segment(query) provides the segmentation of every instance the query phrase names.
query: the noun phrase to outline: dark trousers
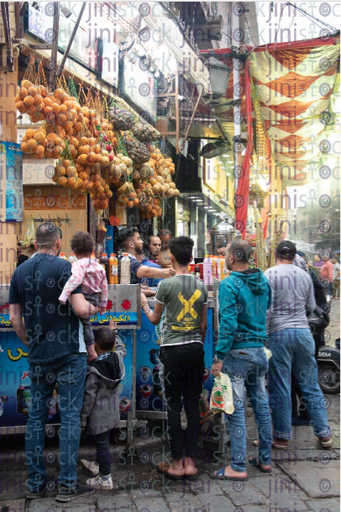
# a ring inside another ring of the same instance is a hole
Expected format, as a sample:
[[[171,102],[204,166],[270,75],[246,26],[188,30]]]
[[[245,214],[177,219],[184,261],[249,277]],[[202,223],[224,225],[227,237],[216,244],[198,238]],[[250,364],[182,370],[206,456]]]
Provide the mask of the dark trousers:
[[[184,450],[187,457],[195,457],[198,451],[200,427],[199,399],[202,391],[204,368],[204,352],[202,343],[193,343],[184,345],[165,347],[161,348],[160,355],[160,359],[164,366],[164,376],[163,374],[168,421],[168,429],[171,448],[171,452],[173,459],[182,459]],[[181,427],[181,422],[182,398],[187,417],[187,428],[184,432]]]
[[[79,317],[80,320],[83,325],[84,340],[86,345],[86,346],[93,345],[95,341],[94,340],[94,336],[90,319],[87,319]],[[96,294],[84,294],[85,299],[92,305],[97,307],[99,302],[99,294],[94,293]]]
[[[95,436],[96,454],[96,461],[99,466],[99,475],[104,476],[111,474],[111,470],[110,453],[109,446],[110,430],[102,433]]]

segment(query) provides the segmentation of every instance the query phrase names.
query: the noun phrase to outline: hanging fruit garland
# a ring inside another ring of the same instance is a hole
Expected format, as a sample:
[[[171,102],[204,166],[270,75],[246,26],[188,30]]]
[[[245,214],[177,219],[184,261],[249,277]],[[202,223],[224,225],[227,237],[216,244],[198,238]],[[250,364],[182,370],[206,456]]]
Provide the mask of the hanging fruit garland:
[[[22,140],[21,148],[24,154],[37,158],[53,158],[58,160],[53,178],[55,183],[66,188],[76,189],[80,192],[89,193],[96,211],[102,210],[108,207],[110,198],[114,195],[111,188],[116,188],[119,203],[126,207],[139,207],[144,218],[160,216],[162,212],[162,200],[180,194],[170,176],[175,173],[175,167],[171,159],[163,156],[160,150],[148,143],[160,137],[160,133],[148,124],[136,122],[137,117],[127,110],[118,106],[112,99],[109,106],[104,98],[102,105],[97,94],[94,98],[89,88],[87,96],[80,85],[79,94],[71,77],[67,84],[64,75],[60,78],[54,91],[50,91],[47,85],[41,61],[39,63],[37,76],[34,75],[34,62],[31,57],[28,68],[16,97],[16,106],[19,112],[28,114],[33,123],[42,122],[41,126],[27,130]]]

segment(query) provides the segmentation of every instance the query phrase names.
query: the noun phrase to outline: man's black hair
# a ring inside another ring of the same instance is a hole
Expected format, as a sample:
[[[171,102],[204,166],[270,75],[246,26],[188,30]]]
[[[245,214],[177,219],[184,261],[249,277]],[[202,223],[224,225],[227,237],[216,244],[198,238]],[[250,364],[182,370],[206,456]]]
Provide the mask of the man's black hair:
[[[251,245],[248,241],[244,240],[238,240],[233,241],[228,244],[227,253],[234,256],[235,260],[240,263],[248,263],[254,251]]]
[[[60,240],[60,230],[56,225],[51,222],[46,222],[37,227],[36,233],[36,242],[39,249],[52,249],[59,238]]]
[[[81,231],[77,231],[71,239],[70,243],[72,251],[77,255],[87,255],[93,253],[95,247],[95,243],[91,235],[87,232]]]
[[[129,227],[127,228],[123,228],[118,231],[116,238],[116,243],[119,248],[126,248],[127,244],[129,241],[134,235],[134,234],[139,232],[137,227]]]
[[[170,231],[167,229],[162,229],[157,233],[156,237],[157,236],[159,237],[168,235],[172,236]]]
[[[160,238],[159,235],[150,234],[147,238],[146,243],[148,244],[148,248],[150,246],[151,242],[151,238],[154,237]]]
[[[105,351],[109,351],[113,349],[115,345],[115,335],[114,331],[107,327],[100,327],[99,329],[95,330],[95,341],[98,345],[101,350]]]
[[[175,258],[178,264],[183,266],[188,265],[192,258],[192,255],[194,243],[192,239],[188,237],[184,236],[180,236],[171,239],[169,243],[169,248],[171,253]]]

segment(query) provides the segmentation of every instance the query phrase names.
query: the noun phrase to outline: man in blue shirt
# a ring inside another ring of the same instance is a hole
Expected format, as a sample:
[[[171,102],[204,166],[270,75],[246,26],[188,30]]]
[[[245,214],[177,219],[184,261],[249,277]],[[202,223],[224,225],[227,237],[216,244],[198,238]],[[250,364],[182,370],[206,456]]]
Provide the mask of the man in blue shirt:
[[[29,376],[31,380],[31,405],[25,433],[25,449],[29,491],[26,498],[32,499],[41,497],[45,491],[46,471],[44,460],[44,449],[45,429],[48,413],[47,403],[52,397],[56,384],[58,384],[59,404],[61,418],[59,463],[60,467],[60,474],[58,478],[59,490],[56,501],[67,502],[82,496],[86,496],[94,492],[94,488],[77,483],[76,465],[81,429],[80,414],[83,402],[87,364],[87,352],[83,336],[83,327],[78,317],[89,318],[97,312],[97,308],[86,301],[80,286],[75,290],[65,305],[59,303],[58,298],[65,284],[71,276],[71,263],[58,257],[61,246],[59,230],[52,222],[40,224],[37,230],[35,246],[38,251],[36,256],[26,261],[15,270],[11,282],[9,296],[11,323],[18,337],[28,348]],[[90,345],[88,352],[90,358],[94,358],[94,348]]]
[[[143,241],[136,227],[132,227],[130,228],[125,228],[120,231],[117,238],[117,243],[118,247],[122,248],[125,253],[128,253],[130,261],[130,284],[136,284],[141,283],[143,278],[148,278],[165,279],[172,276],[176,273],[173,268],[166,269],[151,267],[150,265],[146,265],[144,261],[141,261],[141,257],[143,252]],[[122,255],[118,259],[118,269],[119,283],[120,281],[120,277],[121,263]]]

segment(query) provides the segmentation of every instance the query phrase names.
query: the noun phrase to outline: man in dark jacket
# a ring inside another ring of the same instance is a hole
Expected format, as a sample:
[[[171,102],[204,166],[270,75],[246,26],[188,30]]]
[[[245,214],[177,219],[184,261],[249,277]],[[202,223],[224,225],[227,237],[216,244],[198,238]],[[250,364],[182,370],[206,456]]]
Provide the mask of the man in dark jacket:
[[[109,327],[101,327],[95,333],[95,350],[98,355],[97,359],[90,362],[88,368],[83,408],[81,415],[82,427],[87,425],[89,432],[95,436],[96,452],[96,463],[89,461],[81,460],[82,465],[91,473],[94,478],[88,479],[86,483],[100,490],[113,490],[113,484],[111,470],[109,443],[110,431],[120,422],[119,403],[119,398],[122,387],[120,383],[126,374],[123,360],[127,353],[125,347],[117,333],[116,326],[112,319]],[[115,352],[111,351],[115,348]]]
[[[264,345],[267,340],[266,329],[266,313],[271,303],[271,290],[268,282],[261,270],[255,268],[250,270],[248,262],[253,250],[250,244],[244,240],[237,240],[229,244],[226,249],[226,268],[232,271],[231,275],[222,281],[219,290],[219,335],[214,362],[211,371],[214,376],[221,372],[228,374],[232,383],[234,404],[234,413],[228,416],[229,430],[231,441],[231,465],[216,472],[210,476],[223,480],[246,480],[246,434],[244,404],[244,385],[251,402],[259,433],[259,457],[250,459],[249,463],[264,472],[271,473],[271,454],[272,444],[271,419],[267,393],[265,387],[265,376],[268,370],[268,359]]]

